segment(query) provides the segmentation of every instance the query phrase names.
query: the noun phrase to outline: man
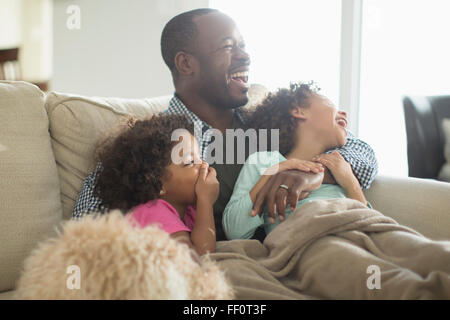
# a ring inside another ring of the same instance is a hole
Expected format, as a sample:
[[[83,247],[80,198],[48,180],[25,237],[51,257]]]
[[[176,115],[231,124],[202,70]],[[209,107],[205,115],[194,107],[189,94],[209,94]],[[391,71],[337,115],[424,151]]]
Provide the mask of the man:
[[[199,143],[203,160],[207,158],[208,146],[211,142],[210,128],[218,129],[224,134],[226,129],[243,128],[245,120],[239,108],[248,102],[247,94],[249,86],[247,82],[250,58],[245,49],[245,43],[234,22],[231,18],[214,9],[196,9],[176,16],[166,24],[161,36],[161,49],[163,58],[171,72],[175,89],[175,93],[165,114],[184,114],[202,130],[196,137]],[[270,216],[275,217],[276,212],[284,213],[287,203],[295,207],[298,200],[307,196],[308,192],[319,187],[324,177],[324,172],[307,173],[296,170],[289,170],[273,175],[258,194],[254,206],[255,212],[260,212],[266,203]],[[367,189],[377,173],[377,163],[372,149],[365,143],[349,135],[347,144],[338,150],[350,164],[362,187]],[[216,169],[220,187],[219,197],[214,206],[214,215],[216,226],[217,240],[225,240],[222,224],[223,211],[232,193],[234,185],[242,165],[235,160],[234,164],[210,164]],[[72,217],[78,218],[86,213],[107,209],[100,206],[101,201],[92,194],[97,172],[101,167],[99,163],[96,169],[86,178]],[[333,180],[331,176],[326,175],[325,181]],[[264,236],[257,233],[256,237],[261,240]],[[222,145],[226,146],[226,134]],[[249,149],[245,149],[246,157]]]

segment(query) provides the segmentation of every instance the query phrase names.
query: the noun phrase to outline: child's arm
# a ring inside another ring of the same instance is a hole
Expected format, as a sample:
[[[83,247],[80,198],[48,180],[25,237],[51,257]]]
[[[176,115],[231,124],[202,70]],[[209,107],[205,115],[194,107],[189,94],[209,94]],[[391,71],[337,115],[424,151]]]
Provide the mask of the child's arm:
[[[202,255],[208,252],[215,252],[216,239],[214,218],[213,211],[213,205],[217,198],[219,190],[219,184],[216,178],[216,174],[215,169],[208,167],[208,163],[203,163],[200,172],[198,179],[195,186],[195,190],[197,199],[196,204],[196,213],[194,226],[191,232],[183,231],[176,232],[171,234],[171,237],[181,242],[186,244],[191,248],[195,250],[198,255]]]
[[[225,233],[228,239],[247,239],[251,238],[258,227],[264,224],[264,219],[259,215],[251,215],[253,207],[257,194],[273,174],[286,170],[295,169],[307,172],[318,172],[323,169],[322,165],[308,161],[303,161],[295,159],[280,162],[282,156],[277,153],[265,152],[258,152],[249,156],[246,162],[242,168],[234,187],[233,193],[224,211],[222,223],[224,228]]]
[[[216,240],[215,225],[214,221],[213,208],[214,203],[217,199],[219,191],[219,183],[216,178],[216,172],[214,168],[208,167],[208,163],[203,163],[200,172],[195,188],[196,195],[197,199],[196,204],[196,212],[195,223],[190,235],[190,239],[194,248],[199,255],[203,255],[207,252],[215,252]]]
[[[367,206],[367,201],[362,191],[359,181],[353,173],[352,169],[349,163],[335,150],[332,154],[323,154],[317,157],[317,161],[321,163],[328,168],[331,173],[336,181],[347,193],[347,197],[353,199],[357,200],[361,202]]]
[[[258,164],[250,164],[250,159],[255,156],[251,155],[244,164],[235,183],[232,195],[229,200],[224,210],[222,220],[223,229],[226,235],[227,239],[247,239],[251,238],[259,226],[263,225],[264,221],[261,217],[253,217],[250,215],[253,204],[249,193],[253,186],[257,183],[261,176]]]

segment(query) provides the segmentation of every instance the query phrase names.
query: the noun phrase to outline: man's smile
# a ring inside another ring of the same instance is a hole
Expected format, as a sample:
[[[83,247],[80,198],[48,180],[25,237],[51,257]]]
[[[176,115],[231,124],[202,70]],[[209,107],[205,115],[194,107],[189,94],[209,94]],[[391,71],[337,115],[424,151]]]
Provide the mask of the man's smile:
[[[249,73],[247,68],[241,68],[241,70],[234,71],[234,72],[230,74],[229,79],[230,79],[229,82],[233,83],[239,87],[243,89],[247,89],[251,86],[248,83],[248,75]]]

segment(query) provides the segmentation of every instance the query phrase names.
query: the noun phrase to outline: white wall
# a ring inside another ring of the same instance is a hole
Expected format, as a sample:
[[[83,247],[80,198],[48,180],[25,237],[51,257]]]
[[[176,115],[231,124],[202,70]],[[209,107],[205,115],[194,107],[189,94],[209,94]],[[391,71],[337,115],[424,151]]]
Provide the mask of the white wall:
[[[5,49],[9,48],[16,47],[20,45],[21,39],[21,1],[13,0],[0,0],[0,49]]]
[[[29,81],[45,81],[51,79],[52,75],[52,0],[22,0],[22,41],[19,60],[21,61],[22,79]]]
[[[172,94],[173,86],[170,73],[161,56],[160,49],[160,35],[165,24],[176,14],[195,8],[208,6],[208,0],[80,0],[76,1],[54,0],[53,17],[53,69],[52,90],[68,93],[73,93],[92,96],[112,96],[128,98],[138,98]],[[71,15],[66,12],[69,5],[77,5],[80,9],[80,29],[71,30],[66,26],[67,20]]]
[[[52,0],[0,0],[0,49],[19,47],[19,58],[21,73],[21,78],[28,81],[41,81],[50,79],[52,71],[52,24]]]

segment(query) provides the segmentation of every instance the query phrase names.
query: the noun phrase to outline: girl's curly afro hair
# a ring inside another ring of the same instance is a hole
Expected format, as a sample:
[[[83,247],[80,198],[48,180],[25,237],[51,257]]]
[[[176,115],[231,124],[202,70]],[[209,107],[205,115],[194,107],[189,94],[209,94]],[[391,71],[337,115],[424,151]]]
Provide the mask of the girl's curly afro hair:
[[[271,139],[271,129],[279,129],[279,152],[285,156],[292,149],[296,142],[296,130],[299,122],[290,114],[291,110],[297,107],[309,107],[309,98],[315,94],[320,90],[312,81],[308,83],[291,83],[289,88],[280,88],[277,92],[269,94],[253,111],[249,111],[246,115],[246,129],[252,128],[257,130],[262,129],[267,129],[267,144],[268,150],[276,150],[270,145]]]
[[[96,153],[97,160],[101,162],[102,167],[97,178],[94,194],[102,200],[101,207],[109,209],[119,209],[125,212],[135,206],[157,198],[162,187],[162,179],[166,172],[166,167],[171,164],[171,150],[178,141],[171,141],[172,132],[177,129],[186,129],[193,135],[193,126],[184,115],[165,115],[159,114],[143,120],[138,120],[128,117],[115,134],[110,135],[100,143]]]

